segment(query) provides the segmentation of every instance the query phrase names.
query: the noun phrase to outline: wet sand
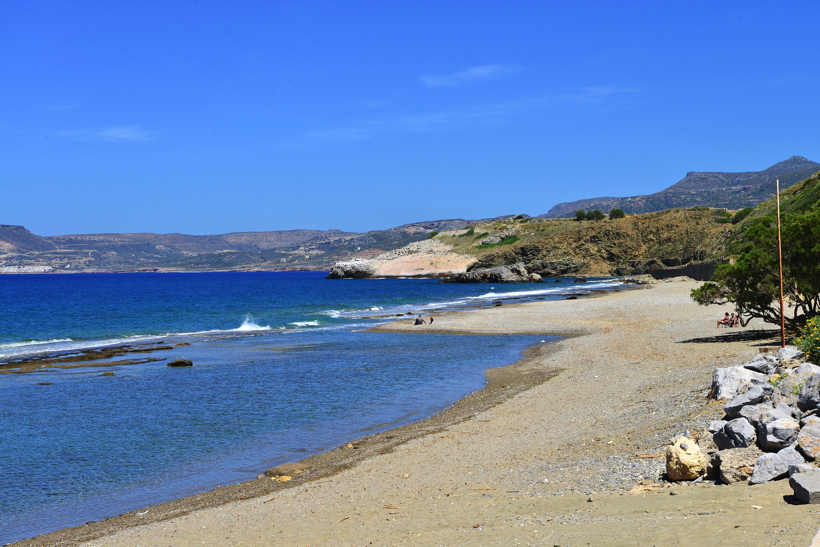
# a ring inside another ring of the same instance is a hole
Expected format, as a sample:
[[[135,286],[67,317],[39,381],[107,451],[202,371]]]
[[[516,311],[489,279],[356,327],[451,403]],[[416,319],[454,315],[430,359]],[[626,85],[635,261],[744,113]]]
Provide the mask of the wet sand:
[[[724,309],[699,307],[687,296],[696,283],[664,283],[649,288],[569,301],[527,303],[437,316],[434,325],[412,326],[412,318],[385,325],[378,330],[464,334],[531,334],[564,336],[562,341],[533,348],[515,365],[488,371],[488,386],[427,421],[398,428],[269,472],[260,479],[130,513],[126,515],[20,542],[16,545],[150,546],[237,545],[638,545],[808,545],[817,530],[819,509],[794,502],[786,480],[758,486],[676,485],[660,482],[664,447],[671,437],[688,429],[694,433],[721,414],[721,405],[706,400],[712,369],[746,361],[763,346],[776,344],[776,330],[754,322],[746,329],[714,329],[715,319]]]

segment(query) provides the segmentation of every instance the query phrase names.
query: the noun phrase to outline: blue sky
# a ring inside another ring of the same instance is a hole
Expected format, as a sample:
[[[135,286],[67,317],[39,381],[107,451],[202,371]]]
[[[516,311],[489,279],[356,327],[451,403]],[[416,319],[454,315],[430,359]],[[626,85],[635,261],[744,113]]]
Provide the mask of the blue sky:
[[[592,197],[637,195],[656,192],[682,179],[688,171],[755,171],[797,154],[820,162],[820,59],[816,28],[820,5],[808,2],[687,2],[281,1],[121,2],[0,0],[0,224],[20,224],[40,235],[106,232],[140,232],[205,234],[309,228],[365,231],[425,220],[545,213],[556,203]]]

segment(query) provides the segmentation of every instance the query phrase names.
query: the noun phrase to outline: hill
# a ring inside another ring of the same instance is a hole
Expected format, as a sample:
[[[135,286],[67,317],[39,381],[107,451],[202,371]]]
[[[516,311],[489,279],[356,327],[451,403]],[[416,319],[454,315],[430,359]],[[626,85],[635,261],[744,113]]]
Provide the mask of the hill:
[[[13,272],[37,271],[88,272],[145,271],[328,270],[339,259],[368,258],[427,238],[431,232],[458,229],[476,221],[461,219],[448,219],[408,224],[389,229],[358,233],[335,230],[300,230],[234,233],[218,235],[201,235],[137,233],[117,234],[112,233],[67,235],[42,237],[34,234],[22,226],[0,225],[0,271]]]
[[[598,209],[606,213],[613,209],[618,208],[629,214],[639,214],[677,208],[686,208],[699,206],[732,209],[752,207],[772,197],[775,192],[775,181],[779,178],[782,190],[820,171],[820,164],[799,156],[794,156],[762,171],[734,173],[710,172],[689,172],[682,180],[663,190],[654,194],[630,197],[601,197],[561,203],[552,207],[548,213],[539,216],[543,218],[560,218],[571,217],[579,210],[591,210]]]

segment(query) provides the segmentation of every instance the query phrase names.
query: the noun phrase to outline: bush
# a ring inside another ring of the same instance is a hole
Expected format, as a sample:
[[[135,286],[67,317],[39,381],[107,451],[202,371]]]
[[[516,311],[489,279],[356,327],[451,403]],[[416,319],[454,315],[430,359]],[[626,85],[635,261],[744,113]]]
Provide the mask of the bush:
[[[748,207],[738,211],[733,217],[731,221],[733,225],[738,223],[747,217],[754,209],[752,207]]]
[[[575,214],[575,220],[578,221],[583,221],[587,220],[587,213],[583,210],[577,210]]]
[[[599,221],[604,219],[607,217],[600,210],[596,209],[592,211],[587,213],[587,218],[588,220]]]
[[[730,223],[732,220],[732,215],[726,211],[722,210],[718,210],[713,213],[715,221],[722,224]]]
[[[801,336],[794,340],[794,344],[806,354],[807,360],[815,364],[820,363],[820,316],[808,320],[801,332]]]
[[[475,248],[480,249],[486,249],[504,245],[509,245],[519,241],[519,236],[511,236],[497,243],[479,245]]]
[[[609,218],[612,219],[616,219],[625,218],[626,215],[622,209],[616,208],[617,209],[612,209],[609,214]]]
[[[472,227],[470,227],[466,232],[459,235],[459,237],[470,237],[474,235],[475,233],[475,229]]]
[[[431,239],[435,237],[440,232],[434,231],[433,231],[428,234],[427,239]]]

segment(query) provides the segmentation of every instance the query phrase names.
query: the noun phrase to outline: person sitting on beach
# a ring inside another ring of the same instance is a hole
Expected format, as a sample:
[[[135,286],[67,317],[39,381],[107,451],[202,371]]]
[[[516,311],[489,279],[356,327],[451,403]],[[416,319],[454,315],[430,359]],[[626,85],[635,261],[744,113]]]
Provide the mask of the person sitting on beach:
[[[738,318],[735,313],[731,313],[729,322],[728,326],[730,327],[734,327],[737,325],[738,319]]]
[[[426,324],[424,320],[420,314],[416,319],[414,325]]]
[[[721,319],[717,321],[717,323],[716,328],[722,326],[720,325],[730,326],[730,316],[729,312],[726,312],[724,318]]]

